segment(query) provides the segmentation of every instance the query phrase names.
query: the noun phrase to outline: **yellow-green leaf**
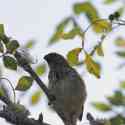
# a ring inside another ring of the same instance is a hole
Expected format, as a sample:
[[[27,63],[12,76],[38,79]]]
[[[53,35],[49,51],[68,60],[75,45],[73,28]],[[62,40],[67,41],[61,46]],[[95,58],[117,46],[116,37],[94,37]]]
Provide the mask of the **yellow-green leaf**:
[[[41,76],[42,75],[45,73],[46,69],[46,65],[44,64],[40,64],[42,65],[38,65],[36,68],[36,71],[37,75]]]
[[[125,58],[125,51],[117,51],[116,54],[120,57]]]
[[[117,45],[119,47],[125,47],[125,39],[121,38],[123,37],[118,37],[115,41],[115,45]]]
[[[100,74],[101,68],[100,70],[100,65],[94,61],[90,55],[86,53],[85,63],[87,67],[88,72],[93,74],[98,78],[100,78]]]
[[[57,29],[56,27],[57,31],[63,31],[65,27],[65,25],[66,27],[70,20],[69,16],[68,18],[66,18],[59,23],[59,25],[57,25]]]
[[[1,86],[0,88],[0,97],[3,96],[5,96],[5,92]]]
[[[100,44],[96,47],[96,51],[99,56],[104,56],[103,47],[102,49],[102,44]]]
[[[0,24],[0,34],[4,34],[4,25],[2,24]]]
[[[36,93],[35,91],[31,97],[31,104],[33,105],[37,104],[40,100],[42,93],[42,91],[41,90],[37,90]]]
[[[63,32],[68,23],[69,23],[70,19],[71,18],[66,18],[62,21],[61,22],[56,28],[56,30],[52,36],[49,41],[49,45],[51,45],[55,43],[62,38]]]
[[[67,39],[72,39],[77,36],[83,37],[83,33],[84,34],[80,28],[81,27],[74,27],[72,30],[67,33],[63,33],[62,36],[62,38],[66,40]]]
[[[13,106],[11,108],[12,111],[17,113],[21,113],[22,115],[27,117],[29,114],[30,116],[30,114],[29,110],[26,109],[24,105],[17,103],[13,103]]]
[[[55,43],[61,39],[63,34],[63,32],[61,31],[56,31],[52,36],[50,40],[49,41],[49,45],[51,45]]]
[[[2,41],[0,41],[0,52],[3,53],[4,51],[4,47]]]
[[[118,106],[123,105],[125,104],[124,98],[125,99],[122,92],[118,90],[116,91],[115,92],[112,96],[108,96],[107,98],[110,103],[117,106],[120,105]]]
[[[6,44],[9,42],[9,38],[4,34],[1,34],[0,32],[0,41],[1,39],[3,43]]]
[[[73,7],[75,14],[78,14],[85,13],[91,23],[93,20],[94,20],[99,18],[98,13],[95,7],[93,7],[95,6],[91,4],[93,3],[87,2],[81,2],[83,3],[78,3],[74,4],[74,9]]]
[[[5,67],[10,69],[15,70],[17,69],[17,61],[12,57],[8,56],[4,56],[3,58],[3,62]]]
[[[117,0],[105,0],[104,3],[107,4],[111,4]]]
[[[105,20],[101,20],[98,13],[96,7],[95,9],[94,5],[91,4],[93,3],[88,2],[85,2],[81,3],[76,3],[74,6],[74,10],[75,14],[78,14],[85,13],[90,22],[93,23],[93,27],[92,25],[94,31],[98,33],[100,33],[104,31],[104,30],[109,31],[111,31],[112,27],[111,29],[111,24]]]
[[[124,115],[122,115],[119,113],[117,114],[111,118],[110,117],[111,125],[123,125],[125,123],[125,119]]]
[[[95,102],[91,104],[96,108],[96,109],[104,112],[111,111],[111,109],[112,109],[110,105],[100,102]]]
[[[79,61],[78,57],[80,52],[81,52],[82,48],[76,48],[68,52],[67,57],[69,64],[73,65],[77,65],[79,62]]]
[[[35,40],[28,40],[25,46],[25,47],[30,49],[33,48],[34,44],[35,44]]]
[[[124,12],[125,9],[123,5],[122,7],[118,8],[116,12],[120,13],[119,14],[119,16],[121,16],[125,13]]]
[[[19,80],[17,86],[16,85],[16,90],[25,91],[29,89],[32,85],[33,81],[33,78],[32,78],[28,76],[22,76]]]
[[[108,32],[112,30],[112,28],[111,23],[110,23],[105,20],[100,20],[96,21],[96,19],[93,25],[93,30],[98,33],[103,33],[101,32],[107,31]]]
[[[121,81],[120,84],[120,88],[125,89],[125,81]]]

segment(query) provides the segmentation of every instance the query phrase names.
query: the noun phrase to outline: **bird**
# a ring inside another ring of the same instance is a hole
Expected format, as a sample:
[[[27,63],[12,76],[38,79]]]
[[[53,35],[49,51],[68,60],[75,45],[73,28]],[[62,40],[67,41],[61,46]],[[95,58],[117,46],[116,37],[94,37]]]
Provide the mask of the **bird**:
[[[84,107],[84,105],[87,95],[85,83],[76,70],[72,67],[70,65],[68,62],[62,55],[55,52],[51,52],[44,56],[44,58],[48,64],[49,69],[48,80],[49,81],[48,85],[48,89],[52,95],[53,94],[55,96],[55,100],[52,102],[51,107],[52,108],[54,109],[62,120],[64,124],[65,125],[76,125],[79,118],[80,122],[82,119]]]

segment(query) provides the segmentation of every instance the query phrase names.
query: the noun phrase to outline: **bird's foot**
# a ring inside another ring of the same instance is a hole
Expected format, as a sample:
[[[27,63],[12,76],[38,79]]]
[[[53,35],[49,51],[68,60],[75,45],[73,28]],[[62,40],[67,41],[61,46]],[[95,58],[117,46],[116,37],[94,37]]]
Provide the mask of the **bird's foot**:
[[[56,100],[56,97],[55,96],[51,94],[50,97],[48,104],[48,105],[52,105]]]

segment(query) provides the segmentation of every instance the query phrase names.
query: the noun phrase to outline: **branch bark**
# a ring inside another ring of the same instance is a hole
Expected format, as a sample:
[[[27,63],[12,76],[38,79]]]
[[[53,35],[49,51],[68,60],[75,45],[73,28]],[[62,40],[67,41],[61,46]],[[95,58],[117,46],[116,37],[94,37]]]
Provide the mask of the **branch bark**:
[[[43,117],[42,113],[40,114],[38,120],[36,120],[33,118],[29,118],[29,112],[28,110],[24,108],[23,110],[18,110],[18,109],[17,105],[10,101],[9,98],[8,98],[4,96],[0,96],[0,100],[2,100],[6,105],[7,106],[3,106],[3,110],[0,111],[0,117],[3,118],[10,123],[14,124],[15,125],[51,125],[43,122]],[[25,107],[22,105],[18,104],[18,106],[22,106]]]

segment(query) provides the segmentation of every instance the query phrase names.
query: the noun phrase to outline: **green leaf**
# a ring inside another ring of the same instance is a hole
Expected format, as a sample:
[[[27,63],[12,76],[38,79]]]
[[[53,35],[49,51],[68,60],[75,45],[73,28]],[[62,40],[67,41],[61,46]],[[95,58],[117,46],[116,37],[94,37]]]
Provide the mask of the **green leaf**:
[[[66,18],[60,22],[56,29],[59,31],[63,31],[65,27],[65,25],[66,27],[70,20],[69,16],[68,18]]]
[[[105,0],[104,3],[107,4],[111,4],[115,2],[117,0]]]
[[[120,57],[125,58],[125,51],[120,51],[116,52],[116,54]]]
[[[9,38],[4,34],[0,34],[0,40],[2,40],[4,44],[7,44],[9,42]]]
[[[17,61],[12,57],[8,56],[4,56],[3,58],[4,66],[9,69],[16,70],[17,68]]]
[[[77,65],[79,62],[79,61],[78,57],[80,52],[81,52],[82,48],[76,48],[68,52],[67,57],[69,64],[73,65]]]
[[[125,89],[125,81],[121,81],[120,84],[120,88]]]
[[[97,33],[101,33],[105,31],[109,32],[110,31],[112,30],[111,22],[110,24],[108,21],[104,20],[100,20],[102,19],[95,21],[93,25],[93,30]]]
[[[63,33],[65,28],[69,22],[70,20],[70,18],[66,18],[62,21],[61,22],[56,28],[56,30],[52,36],[49,41],[49,45],[51,45],[55,43],[62,38]]]
[[[33,46],[35,45],[35,40],[28,40],[25,46],[25,47],[30,49],[34,47]]]
[[[103,47],[102,49],[102,44],[99,44],[96,49],[97,54],[100,56],[104,56]]]
[[[28,76],[22,76],[19,80],[17,86],[16,85],[16,90],[25,91],[29,89],[32,85],[33,81],[33,78]]]
[[[111,104],[116,105],[124,105],[124,97],[122,92],[117,90],[118,91],[115,91],[114,95],[110,96],[107,97],[108,100]]]
[[[42,75],[45,73],[46,69],[46,65],[44,64],[40,64],[42,65],[38,65],[36,68],[36,71],[37,75],[41,76]]]
[[[87,67],[88,72],[93,74],[98,78],[100,78],[100,73],[101,69],[99,64],[94,61],[90,55],[86,53],[85,63]]]
[[[36,93],[35,91],[31,97],[31,104],[33,105],[37,104],[40,100],[42,93],[42,91],[41,90],[37,90]]]
[[[1,83],[0,88],[0,96],[6,96],[9,100],[10,98],[10,92],[6,86],[4,85],[6,84]],[[2,80],[2,79],[1,78],[1,80]]]
[[[52,36],[50,40],[49,41],[49,45],[52,45],[58,41],[62,38],[63,32],[59,31],[56,31]]]
[[[4,25],[2,24],[0,24],[0,34],[4,34]]]
[[[3,53],[4,51],[4,47],[2,41],[0,41],[0,52]]]
[[[125,9],[123,5],[122,7],[118,8],[116,12],[118,12],[120,17],[124,14],[124,11]]]
[[[118,37],[115,41],[115,45],[117,45],[119,47],[125,47],[125,41],[122,37]]]
[[[112,109],[110,105],[100,102],[95,102],[91,104],[95,107],[93,108],[95,108],[100,111],[107,112],[107,111],[111,111],[111,109]]]
[[[76,36],[79,35],[77,36],[83,37],[83,33],[84,34],[80,28],[81,27],[74,27],[72,30],[67,33],[63,33],[62,38],[66,40],[68,39],[72,39]]]
[[[6,46],[9,52],[12,53],[13,52],[20,46],[17,40],[13,40],[9,42]]]
[[[110,119],[110,120],[112,124],[113,125],[124,125],[125,123],[125,117],[121,115],[117,115],[113,117]]]
[[[101,18],[100,18],[96,8],[95,9],[94,5],[91,4],[93,3],[88,2],[84,2],[82,3],[76,3],[74,6],[74,10],[75,14],[78,14],[85,13],[90,22],[94,25],[92,25],[93,30],[97,33],[101,33],[105,31],[103,30],[107,31],[111,31],[112,28],[110,23],[105,20],[101,20]]]
[[[5,92],[1,86],[0,88],[0,97],[7,95],[5,93]]]
[[[22,114],[22,115],[27,117],[30,113],[25,107],[24,105],[17,103],[13,103],[13,105],[14,106],[10,107],[12,111],[18,113]]]
[[[74,4],[73,11],[74,9],[75,14],[80,15],[78,14],[85,13],[89,20],[90,21],[92,22],[94,20],[99,18],[99,17],[98,13],[96,9],[92,4],[93,3],[87,2],[81,2],[83,3],[78,3]]]

